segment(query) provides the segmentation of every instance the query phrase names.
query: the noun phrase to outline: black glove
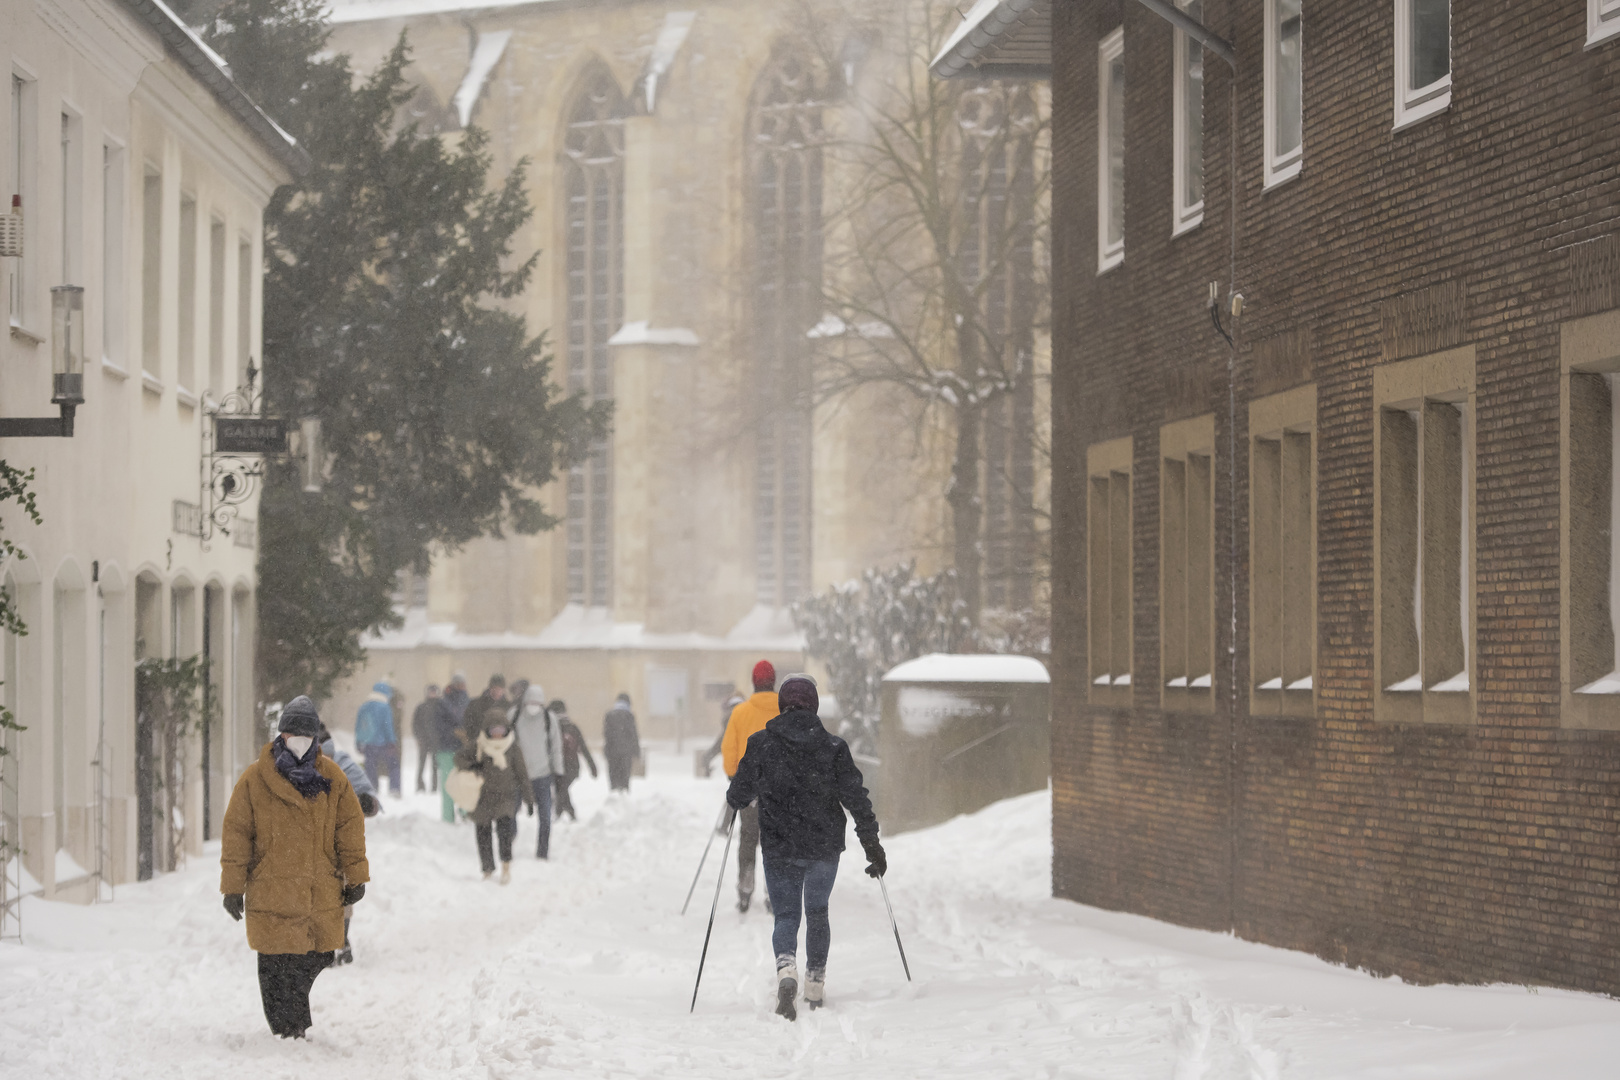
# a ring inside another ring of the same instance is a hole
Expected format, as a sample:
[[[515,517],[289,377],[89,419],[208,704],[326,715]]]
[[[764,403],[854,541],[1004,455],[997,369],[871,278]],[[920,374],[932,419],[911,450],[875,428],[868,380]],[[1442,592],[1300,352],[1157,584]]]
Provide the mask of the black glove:
[[[342,902],[344,906],[353,905],[363,898],[366,886],[362,883],[344,886],[342,893]]]
[[[380,803],[375,796],[369,793],[362,793],[357,796],[364,816],[370,818],[380,812],[382,808]]]
[[[245,894],[226,894],[223,898],[223,907],[235,921],[241,921],[244,915],[245,905]]]
[[[869,862],[865,872],[873,878],[880,878],[885,875],[887,867],[885,852],[879,841],[874,840],[863,846]]]

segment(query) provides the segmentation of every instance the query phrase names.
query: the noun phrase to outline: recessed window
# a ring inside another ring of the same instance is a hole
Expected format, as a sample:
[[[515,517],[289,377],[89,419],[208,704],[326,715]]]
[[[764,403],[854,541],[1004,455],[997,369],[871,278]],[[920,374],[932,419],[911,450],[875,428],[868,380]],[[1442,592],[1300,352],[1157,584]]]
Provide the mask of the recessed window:
[[[102,322],[103,358],[116,366],[124,361],[124,330],[124,150],[108,143],[103,149],[102,264]]]
[[[1302,0],[1265,0],[1265,56],[1264,61],[1265,185],[1269,187],[1295,177],[1301,169],[1303,142],[1302,88]]]
[[[1179,233],[1195,227],[1202,221],[1204,205],[1203,147],[1204,81],[1204,50],[1200,43],[1177,28],[1175,37],[1173,104],[1174,180],[1175,187],[1173,233]],[[1202,22],[1202,0],[1179,0],[1179,6],[1194,20]]]
[[[1449,105],[1451,90],[1451,23],[1450,0],[1395,0],[1395,127],[1400,128],[1443,110]]]
[[[237,298],[236,333],[237,337],[236,370],[236,387],[245,387],[247,369],[252,359],[251,353],[253,337],[252,302],[255,271],[252,242],[244,236],[238,242]]]
[[[179,273],[177,301],[178,311],[177,381],[182,391],[193,392],[197,389],[196,372],[197,286],[198,264],[197,252],[198,236],[197,203],[193,196],[183,195],[180,203],[178,269]]]
[[[1164,426],[1160,433],[1161,502],[1160,511],[1161,537],[1161,699],[1166,710],[1210,711],[1213,705],[1214,602],[1213,419],[1212,415]]]
[[[1124,261],[1124,159],[1125,75],[1123,51],[1123,27],[1105,37],[1099,46],[1098,143],[1098,210],[1099,274]]]
[[[1379,692],[1374,714],[1383,721],[1465,723],[1469,715],[1473,577],[1472,554],[1472,382],[1473,350],[1469,348],[1384,366],[1375,372],[1377,525],[1378,642],[1375,673]]]
[[[162,377],[161,336],[161,301],[163,206],[163,183],[161,174],[149,168],[143,175],[142,210],[142,306],[141,310],[142,368],[145,373],[157,379]]]
[[[227,391],[225,384],[225,339],[226,275],[226,224],[215,217],[210,223],[208,277],[209,300],[208,305],[208,372],[207,389],[218,401]]]
[[[1250,457],[1251,713],[1308,717],[1313,712],[1315,643],[1315,477],[1313,447],[1316,395],[1312,385],[1252,401],[1250,408],[1251,453]]]
[[[1587,46],[1594,45],[1620,33],[1620,0],[1588,0],[1588,31]]]
[[[20,196],[25,218],[37,218],[38,207],[35,198],[35,83],[13,73],[11,84],[10,147],[10,195]],[[28,325],[33,302],[31,298],[35,260],[35,245],[25,242],[23,257],[6,260],[9,271],[9,320],[12,326],[24,327]],[[7,198],[0,212],[10,213],[12,200]]]
[[[1090,700],[1100,704],[1129,705],[1131,700],[1132,668],[1132,581],[1131,474],[1132,441],[1129,437],[1095,445],[1088,449],[1088,594],[1089,600]]]

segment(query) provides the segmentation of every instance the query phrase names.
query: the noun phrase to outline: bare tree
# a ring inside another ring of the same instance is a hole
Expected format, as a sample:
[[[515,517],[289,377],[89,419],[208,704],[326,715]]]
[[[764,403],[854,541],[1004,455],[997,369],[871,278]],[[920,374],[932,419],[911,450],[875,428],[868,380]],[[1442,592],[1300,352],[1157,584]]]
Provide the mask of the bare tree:
[[[986,602],[987,560],[994,607],[1028,608],[1038,550],[1034,497],[1037,439],[1033,417],[1036,336],[1047,316],[1045,259],[1049,199],[1048,98],[1044,86],[991,80],[939,80],[927,68],[961,18],[956,8],[940,0],[907,0],[877,5],[841,0],[831,7],[806,0],[800,15],[804,36],[820,60],[832,99],[823,151],[826,159],[825,240],[820,287],[824,317],[814,331],[817,401],[828,401],[879,383],[902,388],[922,402],[924,415],[948,417],[955,445],[946,499],[951,510],[951,552],[961,597],[975,624]]]

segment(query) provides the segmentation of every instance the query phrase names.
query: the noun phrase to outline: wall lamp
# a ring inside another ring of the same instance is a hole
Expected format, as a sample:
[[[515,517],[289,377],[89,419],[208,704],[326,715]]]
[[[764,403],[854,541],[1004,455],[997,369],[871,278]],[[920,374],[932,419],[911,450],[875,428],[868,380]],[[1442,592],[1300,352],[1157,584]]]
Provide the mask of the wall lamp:
[[[59,407],[59,417],[0,418],[0,438],[33,437],[73,437],[76,408],[84,402],[83,372],[84,288],[72,285],[52,287],[52,403]]]

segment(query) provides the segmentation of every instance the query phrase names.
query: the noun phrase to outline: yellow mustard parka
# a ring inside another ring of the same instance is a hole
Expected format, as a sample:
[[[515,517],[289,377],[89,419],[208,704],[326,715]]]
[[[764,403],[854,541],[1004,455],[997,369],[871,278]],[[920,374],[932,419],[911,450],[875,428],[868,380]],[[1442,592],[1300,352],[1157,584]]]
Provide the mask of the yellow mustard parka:
[[[344,940],[342,888],[369,881],[362,809],[342,768],[320,753],[315,761],[319,772],[331,782],[330,790],[309,800],[276,770],[270,744],[266,744],[257,760],[244,771],[233,792],[223,822],[220,889],[223,894],[245,894],[245,913],[249,946],[256,952],[274,954],[340,950]]]
[[[746,751],[747,741],[751,736],[764,728],[767,722],[780,714],[777,692],[772,691],[757,691],[751,697],[735,706],[731,712],[722,745],[724,769],[728,777],[735,776],[739,764]]]

